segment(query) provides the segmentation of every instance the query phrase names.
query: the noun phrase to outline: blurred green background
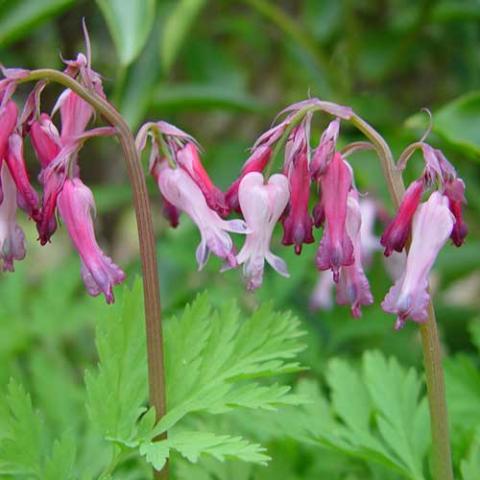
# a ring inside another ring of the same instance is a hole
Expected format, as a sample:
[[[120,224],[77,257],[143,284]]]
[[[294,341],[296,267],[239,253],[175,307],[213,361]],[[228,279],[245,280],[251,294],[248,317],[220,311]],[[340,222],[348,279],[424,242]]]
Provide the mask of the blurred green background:
[[[106,93],[135,130],[146,120],[165,119],[192,134],[202,144],[207,170],[222,189],[235,179],[256,137],[270,125],[277,112],[289,104],[313,96],[351,106],[385,136],[396,155],[425,132],[427,117],[420,110],[425,106],[433,112],[433,131],[428,141],[443,150],[468,185],[466,217],[470,233],[462,249],[446,245],[433,275],[433,290],[446,353],[474,354],[469,328],[477,320],[480,301],[480,175],[480,2],[473,0],[359,0],[238,1],[220,0],[108,0],[88,1],[56,0],[0,0],[0,60],[5,66],[62,68],[61,58],[71,58],[84,49],[81,22],[85,17],[92,45],[94,69],[102,74]],[[205,271],[197,273],[194,252],[200,237],[191,222],[183,216],[178,230],[170,230],[161,215],[161,207],[154,183],[149,179],[157,238],[163,304],[167,314],[181,308],[199,291],[208,289],[214,302],[222,303],[225,298],[236,298],[245,310],[253,310],[262,300],[272,300],[278,308],[294,310],[310,333],[304,360],[311,370],[310,375],[321,379],[326,362],[335,354],[357,359],[366,348],[376,348],[399,359],[404,365],[421,367],[418,330],[412,323],[399,333],[392,332],[394,319],[381,311],[379,304],[391,283],[378,253],[368,274],[376,302],[374,306],[365,308],[362,320],[353,320],[345,306],[325,312],[312,312],[308,302],[317,277],[313,261],[317,244],[307,245],[299,258],[280,244],[280,227],[276,231],[272,250],[287,260],[291,276],[288,280],[278,277],[267,268],[263,288],[254,294],[245,294],[239,271],[219,273],[220,262],[212,257]],[[43,248],[36,244],[36,232],[31,222],[22,221],[28,240],[28,255],[13,274],[3,274],[0,283],[0,378],[3,386],[13,374],[35,385],[35,370],[43,362],[57,365],[61,381],[80,382],[79,373],[95,360],[93,329],[96,312],[103,307],[103,300],[87,298],[79,279],[78,261],[62,228],[56,233],[51,244]],[[109,139],[91,141],[79,155],[83,178],[94,190],[98,211],[96,226],[99,241],[132,278],[139,269],[136,231],[126,174],[119,146]],[[377,160],[371,152],[351,157],[358,187],[381,201],[388,212],[393,213]],[[342,126],[342,144],[359,139],[358,133],[344,122]],[[43,98],[47,112],[51,108],[60,89],[51,86]],[[423,168],[419,157],[414,157],[406,173],[407,182]],[[315,144],[328,118],[315,118],[312,138]],[[32,157],[29,165],[33,175],[39,170]],[[368,478],[359,476],[334,476],[325,478]]]

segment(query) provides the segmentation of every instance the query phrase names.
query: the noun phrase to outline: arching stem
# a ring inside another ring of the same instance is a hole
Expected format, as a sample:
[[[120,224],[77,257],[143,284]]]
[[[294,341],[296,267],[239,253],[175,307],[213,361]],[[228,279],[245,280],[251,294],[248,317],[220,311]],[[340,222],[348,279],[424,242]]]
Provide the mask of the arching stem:
[[[448,417],[445,390],[444,374],[442,364],[441,348],[433,304],[430,302],[428,309],[428,318],[426,322],[420,325],[427,389],[431,423],[432,447],[432,477],[436,480],[453,480],[453,475],[448,424]],[[405,189],[401,173],[396,167],[391,151],[382,136],[359,116],[353,114],[351,121],[373,144],[380,159],[385,177],[392,200],[396,207],[400,205]]]
[[[95,93],[86,88],[72,78],[59,71],[48,69],[33,70],[25,77],[21,79],[19,83],[41,80],[56,82],[73,91],[92,106],[106,121],[117,129],[119,139],[123,152],[132,189],[138,234],[143,277],[148,366],[149,392],[150,404],[155,408],[157,420],[163,417],[166,411],[163,344],[159,282],[155,240],[150,206],[144,174],[136,147],[133,135],[125,121],[112,105]],[[156,478],[163,479],[169,478],[166,466],[162,471],[156,473]]]

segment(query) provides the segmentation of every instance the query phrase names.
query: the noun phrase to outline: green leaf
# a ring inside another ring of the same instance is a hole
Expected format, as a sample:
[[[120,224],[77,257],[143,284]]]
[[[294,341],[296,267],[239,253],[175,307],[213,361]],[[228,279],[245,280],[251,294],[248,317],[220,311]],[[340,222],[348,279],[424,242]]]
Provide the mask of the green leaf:
[[[104,16],[114,42],[120,62],[124,66],[128,66],[140,53],[145,45],[154,22],[155,14],[155,0],[137,0],[133,1],[115,0],[96,0]]]
[[[93,421],[100,429],[105,437],[129,445],[135,437],[137,419],[144,410],[147,396],[147,373],[143,305],[142,282],[137,278],[131,290],[125,288],[123,292],[123,300],[108,308],[108,315],[99,321],[97,328],[97,346],[99,361],[97,369],[87,371],[85,378],[88,396],[88,408]]]
[[[478,480],[480,477],[480,429],[477,428],[477,433],[471,446],[470,447],[468,455],[465,459],[461,461],[460,465],[460,469],[462,474],[462,480]]]
[[[298,321],[290,315],[273,312],[270,305],[261,306],[250,318],[242,322],[237,308],[233,302],[218,311],[213,311],[206,295],[201,295],[192,305],[187,307],[180,319],[175,318],[169,321],[165,330],[167,394],[168,403],[167,414],[160,422],[156,430],[156,435],[169,429],[189,413],[201,411],[218,414],[239,406],[243,407],[269,409],[284,405],[301,402],[301,398],[289,393],[289,387],[283,387],[276,384],[260,385],[247,381],[254,378],[271,376],[299,370],[299,364],[293,360],[298,352],[304,348],[299,339],[303,334]]]
[[[179,52],[182,44],[192,24],[204,5],[206,4],[206,0],[178,0],[172,10],[165,23],[160,46],[161,59],[164,69],[168,72],[174,63]]]
[[[152,99],[153,107],[162,110],[169,108],[177,110],[186,109],[190,110],[197,108],[201,109],[210,108],[215,108],[227,110],[254,112],[264,111],[267,107],[261,101],[237,89],[224,87],[218,85],[200,84],[177,84],[173,85],[160,85]]]
[[[269,458],[263,453],[265,449],[257,444],[253,444],[239,437],[233,437],[226,435],[217,435],[211,432],[189,431],[174,431],[169,436],[167,440],[146,443],[141,445],[140,450],[141,454],[145,456],[148,462],[152,464],[156,469],[161,469],[165,463],[170,451],[175,450],[192,463],[196,463],[199,459],[201,455],[209,455],[220,461],[224,461],[227,458],[232,459],[236,459],[252,463],[265,464]]]
[[[3,428],[0,434],[0,474],[29,475],[39,476],[42,468],[42,451],[41,438],[42,424],[38,415],[33,409],[31,398],[21,385],[12,379],[9,384],[2,415]]]
[[[51,457],[46,462],[42,478],[42,480],[74,480],[75,466],[76,447],[74,438],[70,437],[65,437],[60,441],[54,441]]]
[[[473,430],[476,425],[480,424],[480,374],[477,366],[470,358],[465,355],[457,355],[456,357],[447,359],[445,363],[446,389],[450,415],[453,424],[468,430]]]
[[[413,478],[423,478],[422,467],[423,460],[428,446],[428,432],[429,428],[427,407],[425,399],[419,402],[421,383],[414,370],[404,371],[395,359],[391,357],[388,361],[378,352],[367,352],[363,359],[363,368],[367,388],[378,412],[377,417],[378,426],[383,439],[405,464]]]
[[[27,35],[31,34],[31,29],[42,22],[57,15],[62,11],[74,3],[74,0],[10,0],[3,4],[0,13],[0,45],[4,46]]]
[[[362,369],[358,371],[345,361],[340,359],[334,359],[330,361],[327,372],[327,381],[331,389],[331,406],[326,403],[319,391],[314,395],[316,408],[320,417],[317,423],[310,426],[306,423],[312,416],[312,411],[306,406],[306,415],[303,421],[306,431],[322,445],[341,452],[349,456],[363,459],[370,463],[376,462],[411,479],[421,480],[425,478],[423,474],[423,466],[429,439],[428,413],[425,398],[420,397],[421,382],[413,370],[405,371],[394,358],[387,360],[380,352],[368,352],[363,356]],[[331,413],[336,413],[337,420]]]

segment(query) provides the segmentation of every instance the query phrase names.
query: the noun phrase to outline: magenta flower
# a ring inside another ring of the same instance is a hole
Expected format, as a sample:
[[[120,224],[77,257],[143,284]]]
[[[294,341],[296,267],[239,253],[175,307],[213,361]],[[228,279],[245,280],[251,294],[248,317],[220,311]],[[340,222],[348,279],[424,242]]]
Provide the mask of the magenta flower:
[[[389,256],[394,251],[401,252],[404,248],[411,231],[412,219],[420,203],[424,189],[424,182],[422,178],[411,183],[405,192],[401,204],[395,217],[387,227],[381,238],[380,242],[385,248],[384,255]]]
[[[0,163],[4,158],[8,148],[8,139],[15,129],[17,121],[18,111],[16,104],[9,99],[3,107],[0,103]]]
[[[31,185],[25,163],[23,152],[23,139],[19,134],[13,133],[9,138],[6,159],[7,164],[17,189],[17,198],[18,204],[30,217],[36,221],[40,219],[39,201],[37,193]]]
[[[261,145],[252,149],[252,153],[243,166],[239,176],[230,186],[225,195],[226,202],[230,210],[240,213],[240,209],[238,197],[238,192],[239,186],[243,178],[250,172],[263,172],[271,157],[272,149],[269,145]]]
[[[189,142],[175,154],[178,165],[188,173],[198,186],[202,192],[204,196],[208,206],[222,216],[225,216],[230,212],[225,202],[225,198],[223,192],[218,189],[213,183],[201,162],[198,152],[197,146],[192,142]]]
[[[336,295],[337,303],[341,305],[350,304],[351,306],[352,315],[357,318],[361,316],[361,306],[372,304],[373,300],[369,284],[363,269],[363,243],[361,226],[362,222],[361,210],[358,200],[358,195],[353,189],[349,195],[348,200],[346,224],[347,233],[353,244],[354,263],[349,266],[343,266],[340,271],[340,275]]]
[[[225,260],[226,264],[231,267],[236,266],[234,247],[232,240],[227,232],[246,233],[247,229],[245,222],[238,220],[223,220],[216,211],[209,207],[200,188],[186,171],[180,168],[171,169],[165,162],[158,162],[154,167],[159,188],[163,196],[171,205],[184,212],[192,219],[199,229],[201,236],[201,241],[197,249],[196,254],[199,270],[203,268],[208,259],[210,252]]]
[[[82,134],[85,130],[89,122],[93,115],[93,108],[84,100],[75,93],[69,89],[66,89],[59,97],[53,111],[54,113],[58,109],[60,109],[61,122],[61,140],[64,144]]]
[[[14,271],[13,260],[22,260],[25,256],[25,239],[23,231],[16,223],[17,201],[17,191],[7,165],[4,162],[1,168],[1,181],[3,192],[3,199],[0,205],[0,257],[3,261],[2,266],[2,271]]]
[[[408,317],[417,322],[425,322],[428,317],[427,307],[430,299],[428,289],[428,278],[430,271],[439,252],[451,234],[454,225],[455,219],[448,206],[448,198],[438,192],[434,192],[425,203],[420,205],[413,218],[412,241],[408,254],[405,269],[401,277],[395,283],[386,296],[381,305],[386,312],[397,314],[395,329],[401,329]]]
[[[346,231],[347,203],[348,194],[352,184],[352,175],[349,165],[345,162],[340,154],[336,153],[333,159],[320,179],[322,199],[325,218],[325,227],[324,234],[318,249],[316,257],[316,265],[319,270],[326,270],[331,269],[333,273],[334,281],[338,283],[340,267],[352,265],[354,261],[353,254],[353,247],[352,242]]]
[[[313,155],[310,170],[312,178],[318,179],[318,176],[325,172],[328,165],[333,159],[335,153],[335,149],[340,127],[340,120],[337,118],[328,125],[326,129],[322,134],[319,144]]]
[[[295,253],[300,255],[303,243],[309,244],[314,242],[313,233],[312,235],[313,222],[308,210],[308,206],[310,193],[310,182],[311,184],[306,147],[300,151],[292,160],[288,168],[287,176],[289,181],[290,199],[287,214],[283,221],[284,235],[283,234],[282,244],[287,245],[295,245]]]
[[[319,271],[318,274],[318,278],[309,300],[309,305],[311,310],[330,310],[333,306],[333,298],[332,300],[333,289],[335,284],[333,280],[330,272],[326,271]]]
[[[37,157],[41,164],[42,168],[46,168],[57,156],[61,150],[60,137],[57,129],[51,120],[50,116],[46,113],[42,113],[39,118],[33,122],[30,128],[30,139]]]
[[[466,203],[465,196],[465,183],[460,179],[456,179],[446,182],[444,194],[448,198],[450,211],[451,211],[455,218],[455,224],[452,230],[451,237],[454,244],[458,247],[462,245],[468,232],[467,226],[463,219],[462,205]]]
[[[89,295],[96,296],[103,292],[108,303],[114,303],[113,286],[122,282],[125,278],[124,272],[108,257],[101,250],[95,238],[92,215],[95,211],[95,202],[91,190],[78,178],[66,178],[62,190],[58,197],[58,207],[61,218],[66,227],[72,242],[81,259],[81,275]]]
[[[283,174],[273,174],[265,185],[263,175],[258,172],[249,172],[241,182],[238,191],[240,207],[249,230],[244,244],[237,257],[238,264],[243,264],[243,271],[248,290],[253,290],[262,285],[265,259],[281,276],[288,277],[288,271],[284,260],[270,252],[270,243],[274,227],[284,210],[289,200],[289,193],[288,180]]]

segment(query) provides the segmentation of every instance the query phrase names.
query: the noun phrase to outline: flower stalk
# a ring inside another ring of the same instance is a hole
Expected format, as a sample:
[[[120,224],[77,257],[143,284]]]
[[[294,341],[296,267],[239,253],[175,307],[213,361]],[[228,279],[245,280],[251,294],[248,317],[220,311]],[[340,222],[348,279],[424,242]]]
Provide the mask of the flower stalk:
[[[428,320],[420,325],[427,391],[431,423],[432,449],[432,477],[436,480],[453,480],[453,474],[449,436],[447,404],[446,405],[444,374],[442,366],[442,359],[441,348],[433,304],[430,302],[428,308]],[[397,209],[402,200],[405,189],[400,168],[395,165],[392,153],[386,142],[376,130],[355,113],[351,118],[351,122],[368,138],[373,145],[381,161],[383,171],[393,203]]]
[[[149,390],[149,398],[151,406],[155,408],[157,420],[163,417],[166,411],[163,344],[159,282],[155,241],[151,211],[145,179],[139,156],[132,133],[126,122],[111,104],[64,73],[50,69],[39,69],[30,72],[17,83],[23,83],[42,80],[58,83],[70,89],[88,103],[111,125],[116,128],[118,136],[123,152],[131,185],[138,233],[140,254],[142,264],[147,347]],[[168,475],[166,466],[162,471],[156,473],[156,478],[166,479]]]

